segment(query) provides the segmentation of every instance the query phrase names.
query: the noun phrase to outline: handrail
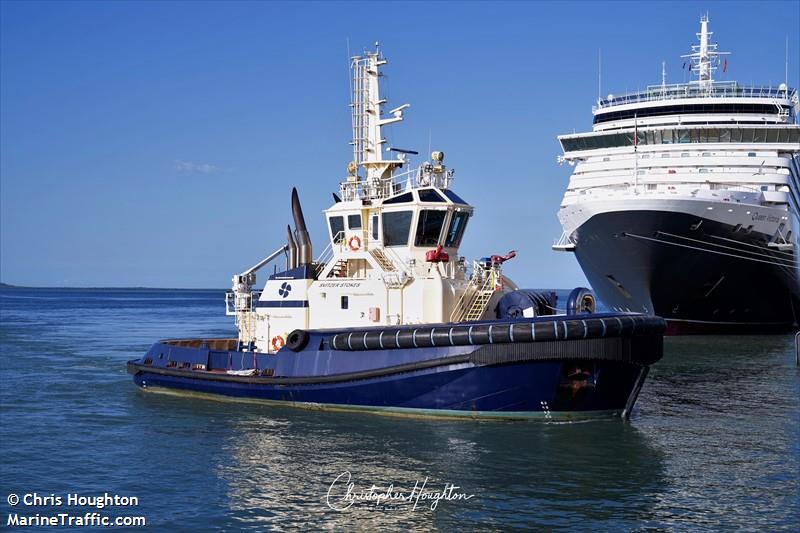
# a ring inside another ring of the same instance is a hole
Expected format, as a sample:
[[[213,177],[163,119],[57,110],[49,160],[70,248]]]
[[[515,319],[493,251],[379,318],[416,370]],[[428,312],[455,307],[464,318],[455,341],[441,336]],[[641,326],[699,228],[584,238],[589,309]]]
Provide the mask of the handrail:
[[[386,257],[392,262],[396,269],[400,271],[405,273],[408,277],[413,278],[414,274],[413,270],[407,263],[403,261],[397,253],[390,247],[381,247],[381,250]]]
[[[473,274],[467,287],[459,299],[450,315],[450,322],[460,322],[469,311],[472,305],[482,293],[488,291],[488,287],[494,288],[500,275],[499,266],[493,265],[487,269],[476,261],[473,264]],[[482,281],[482,285],[478,286]]]
[[[226,315],[233,316],[243,312],[253,312],[256,308],[256,303],[259,299],[263,291],[261,290],[253,290],[246,293],[239,293],[232,291],[228,291],[225,293]]]
[[[454,170],[446,168],[442,165],[438,166],[428,163],[398,174],[394,174],[386,178],[369,180],[354,179],[340,183],[340,190],[343,201],[362,200],[370,200],[386,198],[408,190],[431,186],[443,189],[449,189],[454,178]]]
[[[741,86],[734,82],[715,82],[709,86],[701,86],[697,82],[676,84],[648,86],[646,90],[625,93],[621,95],[614,95],[610,98],[598,98],[597,105],[592,109],[596,111],[607,108],[622,105],[643,102],[695,98],[719,97],[726,98],[776,98],[791,100],[796,94],[796,89],[782,89],[777,87],[757,86]]]
[[[344,239],[345,232],[343,230],[338,232],[318,256],[315,262],[317,264],[316,271],[317,276],[320,274],[327,264],[334,256],[333,247],[335,245],[341,246]]]

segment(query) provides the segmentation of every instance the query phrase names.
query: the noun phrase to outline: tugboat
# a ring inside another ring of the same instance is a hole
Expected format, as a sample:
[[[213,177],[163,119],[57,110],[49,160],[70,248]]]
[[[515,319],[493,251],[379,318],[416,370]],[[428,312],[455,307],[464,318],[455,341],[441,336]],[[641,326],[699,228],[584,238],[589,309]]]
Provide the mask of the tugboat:
[[[408,103],[382,114],[386,101],[380,94],[381,68],[388,62],[378,49],[352,58],[352,115],[354,160],[347,166],[348,173],[325,216],[330,234],[326,249],[315,259],[297,191],[292,189],[291,206],[295,229],[287,227],[287,242],[256,265],[233,277],[233,289],[226,294],[226,313],[236,318],[238,338],[166,340],[156,342],[145,355],[126,364],[136,384],[145,389],[173,389],[268,401],[309,408],[363,410],[397,415],[487,418],[573,418],[606,414],[629,416],[651,365],[662,357],[665,322],[657,317],[631,313],[595,313],[595,296],[584,287],[573,290],[561,315],[555,291],[521,290],[503,274],[503,264],[517,253],[488,255],[470,265],[457,253],[474,208],[453,191],[454,171],[445,166],[443,151],[432,152],[431,161],[407,170],[409,156],[418,152],[387,146],[381,128],[403,120]],[[285,256],[286,269],[274,267],[262,290],[256,290],[256,271]]]

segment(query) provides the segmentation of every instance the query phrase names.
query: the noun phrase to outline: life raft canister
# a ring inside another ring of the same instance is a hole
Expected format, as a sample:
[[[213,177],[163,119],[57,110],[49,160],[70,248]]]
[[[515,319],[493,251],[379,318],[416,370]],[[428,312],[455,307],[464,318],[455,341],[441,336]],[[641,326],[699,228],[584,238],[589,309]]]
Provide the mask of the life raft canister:
[[[279,350],[284,346],[285,346],[285,341],[283,337],[279,335],[274,337],[273,337],[271,341],[271,346],[274,351],[278,351]]]
[[[351,251],[357,251],[360,249],[361,245],[361,239],[357,236],[352,236],[348,241],[348,247],[349,247]]]

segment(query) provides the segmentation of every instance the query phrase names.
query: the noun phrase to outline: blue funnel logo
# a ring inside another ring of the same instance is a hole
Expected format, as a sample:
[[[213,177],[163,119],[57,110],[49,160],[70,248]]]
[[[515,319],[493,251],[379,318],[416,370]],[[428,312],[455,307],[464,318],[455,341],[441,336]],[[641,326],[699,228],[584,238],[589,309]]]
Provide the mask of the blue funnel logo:
[[[278,294],[284,298],[288,297],[288,296],[291,291],[291,286],[288,282],[284,282],[278,291]]]

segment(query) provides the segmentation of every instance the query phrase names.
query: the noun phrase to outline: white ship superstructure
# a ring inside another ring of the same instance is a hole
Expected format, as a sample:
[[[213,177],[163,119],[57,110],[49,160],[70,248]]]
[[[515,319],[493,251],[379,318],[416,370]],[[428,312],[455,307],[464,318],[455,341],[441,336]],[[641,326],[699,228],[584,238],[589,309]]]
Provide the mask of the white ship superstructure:
[[[351,327],[370,327],[469,321],[491,316],[499,298],[517,287],[502,275],[502,263],[511,256],[493,256],[469,265],[457,253],[473,208],[451,189],[455,172],[444,165],[444,152],[434,151],[430,161],[409,169],[408,156],[418,152],[387,146],[382,128],[402,121],[408,103],[383,113],[386,100],[380,92],[381,68],[388,62],[379,50],[352,57],[352,92],[353,156],[335,202],[325,213],[330,240],[315,260],[296,190],[292,196],[292,208],[296,229],[288,228],[288,243],[260,263],[233,278],[233,290],[228,294],[227,313],[236,317],[241,343],[272,354],[284,346],[293,330]],[[287,269],[269,276],[262,291],[254,290],[256,271],[286,253]]]
[[[685,58],[696,81],[668,85],[662,73],[662,83],[643,91],[599,99],[593,110],[594,122],[591,132],[559,136],[565,154],[559,160],[575,166],[558,215],[565,232],[553,248],[574,252],[599,297],[612,309],[654,313],[666,318],[678,329],[710,329],[706,327],[751,325],[768,329],[796,323],[798,295],[797,214],[800,207],[800,127],[797,123],[798,93],[783,83],[776,87],[743,86],[733,81],[714,81],[714,73],[727,68],[727,57],[711,43],[707,17],[702,17],[698,43]]]

